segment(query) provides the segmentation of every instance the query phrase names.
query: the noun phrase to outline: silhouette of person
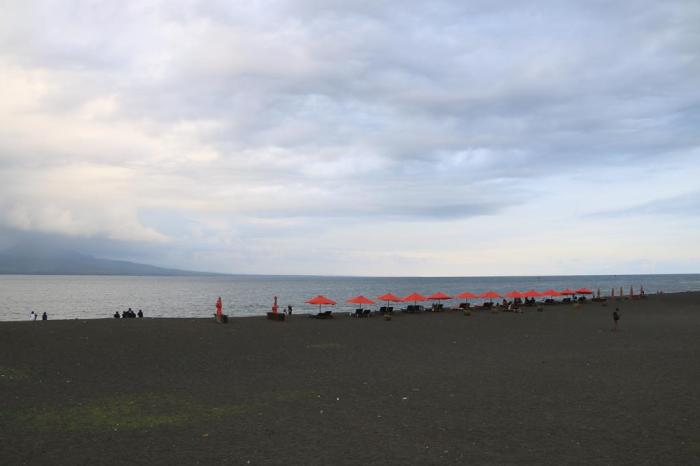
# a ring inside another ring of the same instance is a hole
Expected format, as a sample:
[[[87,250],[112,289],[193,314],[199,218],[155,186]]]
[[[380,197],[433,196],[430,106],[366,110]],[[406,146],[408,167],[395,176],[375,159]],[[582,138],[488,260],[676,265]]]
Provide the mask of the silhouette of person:
[[[291,317],[293,309],[292,305],[288,305],[287,310],[288,315],[290,315]]]
[[[48,317],[46,312],[44,311],[42,315],[42,320],[44,321],[48,320]]]
[[[143,313],[141,309],[140,308],[137,314],[138,318],[143,318]]]
[[[33,311],[31,311],[30,315],[30,319],[31,321],[35,321],[37,316],[36,317],[36,313]]]
[[[613,330],[616,331],[618,327],[618,322],[620,319],[619,308],[616,308],[614,312],[613,313],[614,326]]]
[[[117,319],[121,318],[120,317],[120,315],[118,311],[116,312],[115,313],[113,317]]]

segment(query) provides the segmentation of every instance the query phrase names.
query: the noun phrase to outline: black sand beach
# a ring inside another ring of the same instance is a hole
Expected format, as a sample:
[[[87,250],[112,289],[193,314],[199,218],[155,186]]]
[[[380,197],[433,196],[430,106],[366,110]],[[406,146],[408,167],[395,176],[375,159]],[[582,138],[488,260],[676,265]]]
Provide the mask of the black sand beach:
[[[456,312],[398,315],[388,323],[379,318],[317,320],[295,315],[287,323],[240,317],[223,326],[209,319],[145,319],[0,323],[0,434],[2,441],[0,464],[643,464],[700,464],[700,293],[679,293],[603,306],[591,302],[577,309],[570,305],[550,306],[541,313],[526,308],[525,313],[476,313],[468,317]],[[612,333],[612,312],[617,304],[621,309],[620,331]]]

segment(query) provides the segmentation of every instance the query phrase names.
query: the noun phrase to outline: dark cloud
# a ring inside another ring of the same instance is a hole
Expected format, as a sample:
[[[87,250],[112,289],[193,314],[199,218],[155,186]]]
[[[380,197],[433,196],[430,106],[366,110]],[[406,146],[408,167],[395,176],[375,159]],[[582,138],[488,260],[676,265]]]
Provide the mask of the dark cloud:
[[[628,168],[647,167],[659,185],[673,184],[661,175],[693,167],[700,144],[700,32],[700,4],[692,0],[625,2],[407,1],[327,1],[313,0],[252,2],[156,1],[133,3],[68,1],[15,4],[0,19],[0,99],[0,179],[5,186],[0,205],[0,224],[17,231],[89,237],[108,250],[116,244],[145,244],[164,253],[160,243],[166,241],[185,255],[222,248],[245,248],[259,237],[293,234],[303,219],[322,220],[330,230],[352,220],[432,222],[498,217],[539,202],[554,204],[568,193],[560,185],[574,179],[583,197],[595,192],[594,172],[616,184],[635,184],[625,175]],[[630,189],[617,205],[631,203]]]

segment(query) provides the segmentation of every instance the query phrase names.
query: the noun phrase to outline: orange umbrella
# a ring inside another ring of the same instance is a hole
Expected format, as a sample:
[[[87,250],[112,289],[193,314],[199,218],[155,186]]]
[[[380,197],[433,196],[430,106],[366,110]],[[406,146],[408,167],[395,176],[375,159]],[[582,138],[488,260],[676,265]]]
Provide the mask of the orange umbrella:
[[[427,299],[432,300],[445,300],[452,299],[452,297],[442,292],[437,292],[427,297]]]
[[[379,300],[388,302],[387,303],[387,307],[389,307],[389,302],[401,302],[402,300],[401,298],[391,293],[387,293],[376,298]]]
[[[415,306],[418,301],[425,301],[426,299],[425,297],[416,292],[413,293],[403,298],[402,301],[407,302],[413,302]]]
[[[563,295],[574,295],[575,293],[575,291],[567,288],[567,289],[561,291],[560,294]]]
[[[468,299],[474,299],[479,297],[475,294],[470,292],[464,292],[457,295],[455,296],[458,298],[467,300]]]
[[[575,291],[576,294],[593,294],[592,290],[591,290],[587,288],[580,288]]]
[[[479,298],[482,298],[489,299],[491,303],[493,298],[499,298],[502,296],[497,293],[494,291],[490,290],[488,291],[483,293],[479,295]]]
[[[324,305],[334,305],[337,303],[336,302],[322,295],[319,295],[309,300],[305,303],[316,305],[317,303],[319,306],[319,312],[321,312],[321,306]]]
[[[522,298],[523,296],[524,295],[520,292],[516,290],[514,290],[506,294],[506,297],[513,298]]]
[[[542,292],[542,296],[547,296],[552,297],[561,296],[561,293],[558,291],[553,289],[549,289],[549,290]]]
[[[363,304],[374,304],[375,302],[370,299],[365,297],[365,296],[360,295],[355,297],[348,300],[347,303],[354,304],[359,304],[361,309]]]
[[[535,290],[531,289],[523,293],[523,297],[528,297],[526,298],[533,297],[539,297],[544,296],[544,293],[541,293]]]

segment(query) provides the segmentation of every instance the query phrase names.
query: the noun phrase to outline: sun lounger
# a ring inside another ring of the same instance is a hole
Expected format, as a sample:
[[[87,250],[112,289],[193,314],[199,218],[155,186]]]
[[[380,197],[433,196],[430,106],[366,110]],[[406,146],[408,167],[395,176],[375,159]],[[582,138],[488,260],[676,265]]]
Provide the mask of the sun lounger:
[[[460,303],[459,306],[460,309],[470,309],[471,305],[471,303],[465,302],[464,303]]]
[[[311,314],[310,316],[311,318],[324,319],[332,318],[332,311],[323,311],[325,312],[320,312],[317,314]]]
[[[363,309],[358,309],[360,308],[356,309],[354,315],[353,313],[352,317],[362,317],[363,315]]]

